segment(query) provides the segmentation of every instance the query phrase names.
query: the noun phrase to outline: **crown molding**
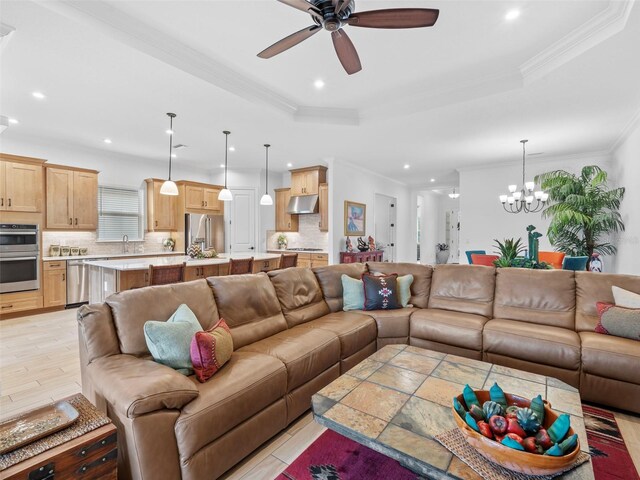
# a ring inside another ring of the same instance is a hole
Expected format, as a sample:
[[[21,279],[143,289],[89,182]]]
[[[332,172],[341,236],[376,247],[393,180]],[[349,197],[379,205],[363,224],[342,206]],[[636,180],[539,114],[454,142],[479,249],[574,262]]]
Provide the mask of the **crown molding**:
[[[526,85],[543,77],[624,29],[635,0],[610,0],[608,6],[601,12],[521,65],[520,70]]]
[[[616,140],[612,144],[608,151],[610,155],[617,150],[620,145],[625,142],[628,137],[636,126],[640,124],[640,107],[627,123]]]
[[[592,151],[555,156],[551,155],[547,156],[536,156],[535,165],[546,164],[554,162],[571,163],[581,161],[595,160],[611,162],[610,150],[598,150]],[[487,163],[483,164],[456,168],[459,173],[478,171],[494,168],[515,166],[522,167],[522,159],[510,161]],[[526,166],[531,166],[529,159]]]
[[[357,109],[323,107],[299,106],[294,114],[294,120],[301,122],[321,122],[326,124],[345,125],[351,125],[356,126],[360,124],[360,117]]]

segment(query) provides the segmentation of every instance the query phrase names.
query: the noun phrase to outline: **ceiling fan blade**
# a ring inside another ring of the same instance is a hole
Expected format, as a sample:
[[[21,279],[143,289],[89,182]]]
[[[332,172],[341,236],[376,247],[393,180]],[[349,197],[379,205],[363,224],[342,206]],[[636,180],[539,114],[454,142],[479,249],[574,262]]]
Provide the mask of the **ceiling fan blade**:
[[[307,39],[322,29],[321,26],[313,25],[292,34],[280,40],[264,50],[257,55],[258,57],[266,59],[274,56],[283,52]]]
[[[391,9],[367,11],[351,14],[346,21],[349,25],[359,27],[396,29],[405,28],[410,28],[429,27],[434,25],[438,18],[439,10],[435,9],[407,8],[401,8],[397,9]]]
[[[355,48],[348,35],[341,29],[331,32],[331,34],[335,50],[342,65],[349,75],[356,73],[362,69],[359,57]]]
[[[278,0],[280,2],[302,11],[309,13],[320,20],[323,18],[321,13],[319,9],[315,6],[306,0]]]
[[[335,8],[334,12],[337,16],[338,15],[344,10],[345,10],[350,3],[351,0],[334,0]]]

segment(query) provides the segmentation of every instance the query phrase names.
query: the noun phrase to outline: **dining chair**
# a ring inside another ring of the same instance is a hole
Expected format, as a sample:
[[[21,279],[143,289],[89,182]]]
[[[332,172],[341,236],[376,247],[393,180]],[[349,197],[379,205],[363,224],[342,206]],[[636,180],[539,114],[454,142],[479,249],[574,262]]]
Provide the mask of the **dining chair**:
[[[475,254],[483,255],[487,253],[486,252],[485,250],[469,250],[471,251],[466,251],[465,253],[467,257],[469,265],[470,264],[472,264],[472,255]]]
[[[563,262],[566,255],[564,252],[546,251],[538,251],[538,258],[539,262],[544,262],[551,265],[555,269],[563,269]]]
[[[237,259],[229,258],[229,268],[228,273],[229,275],[248,274],[253,273],[253,269],[254,257],[243,259]]]
[[[163,285],[184,282],[184,271],[186,267],[186,262],[178,265],[165,265],[159,266],[149,265],[149,285]]]
[[[475,265],[490,266],[495,266],[493,262],[501,257],[497,255],[475,254],[471,254],[471,264]]]
[[[297,267],[298,253],[288,253],[286,254],[281,254],[278,268],[281,269],[293,267]]]
[[[585,271],[589,257],[585,256],[579,256],[573,257],[569,256],[565,256],[562,269],[566,270],[581,271]]]

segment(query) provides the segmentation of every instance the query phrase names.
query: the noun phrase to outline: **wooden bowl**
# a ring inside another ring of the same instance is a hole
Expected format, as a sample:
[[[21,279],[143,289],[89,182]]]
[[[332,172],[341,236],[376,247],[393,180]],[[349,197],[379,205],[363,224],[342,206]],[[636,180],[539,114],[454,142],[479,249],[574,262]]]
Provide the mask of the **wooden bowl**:
[[[474,430],[466,424],[465,420],[461,418],[452,406],[453,416],[458,426],[468,443],[487,459],[508,469],[529,475],[548,475],[567,470],[575,461],[580,451],[580,444],[579,439],[575,448],[567,454],[560,457],[536,454],[507,447],[492,439],[487,438]],[[519,407],[530,407],[530,400],[509,393],[505,393],[508,405],[515,405]],[[545,418],[542,426],[547,430],[559,415],[552,410],[545,400]],[[480,390],[475,393],[481,405],[486,401],[490,400],[490,391]],[[466,406],[462,394],[456,398],[462,405]],[[570,428],[567,437],[574,434],[573,428]]]

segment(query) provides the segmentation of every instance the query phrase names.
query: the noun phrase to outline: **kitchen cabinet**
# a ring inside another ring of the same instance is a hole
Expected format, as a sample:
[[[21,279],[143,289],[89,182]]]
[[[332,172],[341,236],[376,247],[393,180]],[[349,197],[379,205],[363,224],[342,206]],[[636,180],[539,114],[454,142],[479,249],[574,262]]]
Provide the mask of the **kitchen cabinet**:
[[[202,279],[213,276],[218,276],[219,270],[219,265],[206,265],[204,266],[188,266],[185,268],[184,279],[185,282],[195,280]]]
[[[184,197],[185,209],[187,213],[198,213],[219,212],[223,210],[223,202],[218,201],[218,196],[221,188],[214,186],[210,186],[199,184],[183,182],[184,186]]]
[[[167,195],[160,194],[160,190],[164,181],[159,179],[146,179],[147,189],[147,231],[177,231],[177,196]]]
[[[43,304],[44,308],[58,306],[66,306],[66,261],[48,261],[43,263],[43,285],[44,299]]]
[[[319,210],[320,216],[319,227],[320,231],[327,232],[328,230],[328,218],[329,214],[328,197],[328,185],[325,183],[319,185]]]
[[[34,159],[33,163],[25,157],[20,157],[2,154],[0,158],[0,211],[30,212],[34,213],[41,212],[43,207],[43,172],[42,161]],[[26,161],[4,161],[3,158],[12,158],[18,160],[24,158]]]
[[[276,222],[276,231],[281,232],[298,232],[298,215],[292,215],[287,213],[287,209],[291,195],[291,189],[287,188],[275,189],[275,200]]]
[[[97,200],[98,192],[98,171],[65,168],[60,166],[46,166],[46,227],[50,229],[81,230],[97,230],[98,214]]]
[[[40,290],[36,291],[33,291],[10,293],[0,295],[0,318],[5,315],[31,310],[38,309],[43,307],[43,298]]]
[[[291,170],[291,196],[312,195],[319,195],[319,185],[322,183],[326,183],[326,174],[327,168],[322,166],[313,166],[315,167],[310,167]]]
[[[324,253],[288,252],[289,253],[298,253],[297,267],[311,268],[324,266],[328,266],[328,254]]]
[[[274,258],[276,259],[260,260],[255,260],[253,264],[253,273],[266,272],[273,270],[279,269],[280,258]]]

